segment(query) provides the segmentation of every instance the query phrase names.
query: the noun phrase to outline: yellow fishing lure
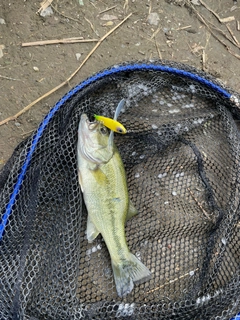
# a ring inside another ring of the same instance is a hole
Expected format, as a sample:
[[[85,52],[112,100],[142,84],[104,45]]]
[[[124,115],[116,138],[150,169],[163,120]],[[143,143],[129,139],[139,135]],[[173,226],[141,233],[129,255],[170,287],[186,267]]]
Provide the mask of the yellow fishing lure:
[[[98,121],[104,123],[102,124],[111,130],[115,132],[122,133],[120,134],[125,134],[127,131],[125,127],[119,122],[113,119],[102,116],[96,115],[94,113],[94,118]]]
[[[94,118],[98,121],[104,123],[102,124],[111,130],[118,133],[125,134],[127,131],[125,127],[119,122],[118,123],[117,118],[121,110],[125,103],[125,101],[123,98],[118,105],[116,110],[115,112],[114,119],[109,118],[102,116],[101,116],[94,114]]]

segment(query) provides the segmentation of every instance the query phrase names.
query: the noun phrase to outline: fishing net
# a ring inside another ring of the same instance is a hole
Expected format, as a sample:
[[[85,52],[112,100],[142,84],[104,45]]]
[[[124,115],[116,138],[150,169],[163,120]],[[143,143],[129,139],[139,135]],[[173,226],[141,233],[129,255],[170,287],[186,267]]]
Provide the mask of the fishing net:
[[[54,106],[35,132],[18,146],[0,173],[0,206],[1,210],[0,231],[0,319],[192,319],[230,319],[240,311],[240,231],[239,212],[240,190],[240,143],[237,122],[240,117],[238,94],[225,87],[208,75],[186,65],[164,61],[145,61],[115,65],[90,77],[69,92]],[[134,287],[133,291],[124,298],[118,298],[112,271],[110,257],[105,243],[100,234],[90,245],[86,238],[87,213],[78,180],[76,147],[78,124],[83,111],[92,121],[94,113],[112,118],[119,102],[123,97],[126,101],[125,106],[118,119],[129,130],[126,135],[115,135],[114,139],[122,158],[125,167],[130,198],[139,214],[128,221],[125,229],[128,246],[131,252],[148,267],[152,274],[151,279]]]

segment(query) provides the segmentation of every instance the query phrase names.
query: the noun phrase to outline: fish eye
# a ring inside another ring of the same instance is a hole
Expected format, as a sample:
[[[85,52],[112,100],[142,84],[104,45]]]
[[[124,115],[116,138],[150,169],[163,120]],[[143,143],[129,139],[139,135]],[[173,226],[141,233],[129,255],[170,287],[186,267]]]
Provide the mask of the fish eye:
[[[122,133],[123,133],[123,132],[122,128],[118,127],[117,128],[117,132]]]
[[[107,130],[106,127],[101,127],[100,130],[101,134],[106,135],[107,134]]]

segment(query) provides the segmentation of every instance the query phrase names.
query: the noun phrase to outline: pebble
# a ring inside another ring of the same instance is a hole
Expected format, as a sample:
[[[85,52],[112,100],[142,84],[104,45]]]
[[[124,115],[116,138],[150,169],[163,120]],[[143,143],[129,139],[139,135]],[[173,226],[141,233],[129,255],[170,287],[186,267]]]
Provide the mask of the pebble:
[[[117,16],[106,14],[105,14],[99,19],[104,20],[116,20],[119,18]]]
[[[2,18],[0,18],[0,24],[6,24],[5,20]]]
[[[159,23],[160,19],[158,13],[154,12],[153,12],[149,14],[147,22],[151,25],[153,25],[157,26]]]
[[[0,45],[0,58],[2,58],[4,54],[3,53],[3,49],[5,49],[5,46],[4,45]]]
[[[76,58],[79,62],[80,56],[81,58],[81,53],[76,53]]]
[[[113,21],[108,21],[104,24],[102,25],[104,26],[112,26],[113,25]]]
[[[35,66],[33,68],[34,71],[38,72],[39,70],[39,68]]]
[[[50,5],[49,7],[47,7],[44,11],[43,9],[40,13],[40,16],[44,17],[53,15],[54,12],[53,11]]]
[[[199,7],[200,3],[199,0],[191,0],[191,3],[194,5],[198,5]]]

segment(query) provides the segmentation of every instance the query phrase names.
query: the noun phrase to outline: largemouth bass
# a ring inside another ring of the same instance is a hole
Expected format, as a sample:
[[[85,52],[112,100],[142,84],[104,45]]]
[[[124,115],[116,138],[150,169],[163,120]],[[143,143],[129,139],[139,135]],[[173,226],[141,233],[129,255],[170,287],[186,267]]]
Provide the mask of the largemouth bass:
[[[79,181],[88,213],[87,229],[86,232],[88,241],[92,242],[100,233],[103,237],[109,251],[117,292],[120,297],[125,296],[131,292],[135,283],[141,283],[149,279],[151,273],[148,268],[131,253],[128,248],[125,235],[125,221],[137,213],[129,199],[125,171],[120,155],[113,141],[113,134],[109,134],[107,130],[102,123],[96,121],[90,122],[86,114],[82,114],[79,125],[78,136],[78,169]]]

